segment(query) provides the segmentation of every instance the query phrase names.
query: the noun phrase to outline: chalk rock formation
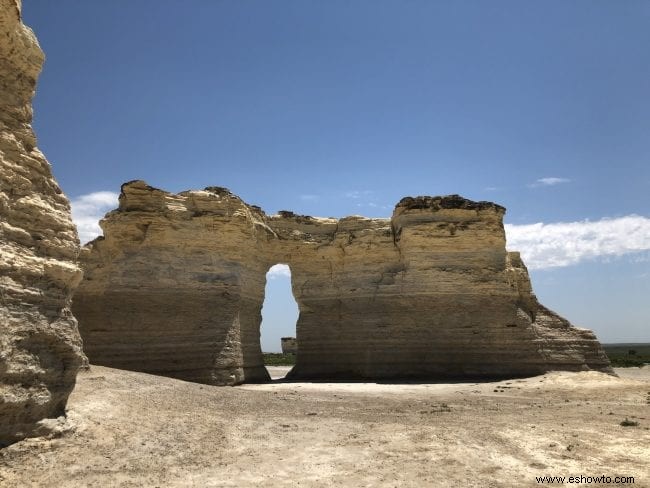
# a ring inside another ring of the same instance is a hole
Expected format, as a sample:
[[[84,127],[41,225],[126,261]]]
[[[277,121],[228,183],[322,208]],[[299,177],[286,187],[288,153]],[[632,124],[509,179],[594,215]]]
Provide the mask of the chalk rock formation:
[[[298,349],[296,337],[281,337],[281,349],[283,354],[296,354]]]
[[[259,336],[265,272],[276,263],[290,264],[293,292],[299,306],[297,363],[290,376],[294,378],[471,378],[533,375],[552,370],[611,370],[607,357],[591,331],[576,328],[539,304],[532,291],[528,273],[517,253],[506,252],[503,224],[504,207],[488,202],[474,202],[458,196],[405,198],[397,204],[391,219],[370,219],[356,216],[339,219],[316,218],[285,212],[270,216],[221,187],[171,194],[135,181],[123,185],[119,207],[100,222],[105,234],[85,247],[81,259],[85,274],[73,304],[90,362],[214,384],[231,384],[268,379],[260,354]]]
[[[44,57],[31,30],[21,23],[20,1],[14,0],[0,0],[0,416],[0,446],[33,434],[43,433],[43,425],[36,425],[41,419],[62,416],[83,357],[76,322],[69,309],[71,294],[81,278],[81,271],[75,263],[79,248],[76,230],[71,221],[69,203],[52,177],[49,163],[35,146],[36,140],[30,125],[32,117],[31,101]]]
[[[101,223],[105,234],[82,252],[81,258],[88,273],[74,299],[73,311],[83,317],[80,324],[86,354],[93,363],[171,376],[205,383],[228,384],[269,379],[262,362],[259,338],[259,328],[268,258],[262,246],[273,233],[265,224],[262,214],[225,189],[215,188],[173,195],[148,186],[143,182],[137,181],[123,185],[118,210],[109,213]]]

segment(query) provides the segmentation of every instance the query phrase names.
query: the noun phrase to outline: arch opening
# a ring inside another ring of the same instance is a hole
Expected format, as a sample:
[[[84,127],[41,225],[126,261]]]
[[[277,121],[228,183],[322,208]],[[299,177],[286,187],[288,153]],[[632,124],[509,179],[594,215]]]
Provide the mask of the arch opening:
[[[289,372],[295,361],[298,350],[296,330],[296,325],[299,314],[298,306],[292,291],[292,280],[290,267],[286,264],[280,263],[270,267],[266,275],[265,293],[262,309],[262,320],[260,328],[260,340],[265,366],[272,379],[281,379]]]

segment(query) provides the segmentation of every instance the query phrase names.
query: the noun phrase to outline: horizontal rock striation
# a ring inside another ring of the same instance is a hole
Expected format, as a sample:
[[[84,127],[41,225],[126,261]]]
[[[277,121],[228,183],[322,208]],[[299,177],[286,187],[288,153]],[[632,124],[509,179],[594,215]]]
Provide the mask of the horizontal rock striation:
[[[171,194],[135,181],[123,185],[119,207],[100,222],[105,234],[85,247],[81,260],[86,274],[73,302],[88,356],[93,363],[160,374],[212,384],[231,384],[268,379],[261,357],[259,332],[266,271],[276,263],[288,263],[292,272],[292,289],[300,310],[297,326],[298,355],[290,378],[315,379],[350,378],[387,379],[414,378],[440,379],[511,377],[539,374],[552,370],[595,370],[611,372],[608,359],[592,332],[577,328],[539,304],[532,291],[528,273],[518,254],[506,252],[503,224],[504,207],[488,202],[474,202],[458,196],[403,198],[397,205],[391,219],[372,219],[356,216],[339,219],[302,216],[286,211],[270,216],[220,187]]]
[[[74,386],[77,371],[83,359],[77,325],[69,309],[72,293],[81,278],[81,271],[75,262],[79,249],[77,233],[71,220],[69,203],[52,176],[49,163],[36,147],[35,136],[30,125],[32,117],[31,101],[44,58],[34,35],[21,21],[20,1],[0,0],[0,417],[0,447],[25,437],[44,433],[46,423],[38,425],[41,419],[62,416],[68,396]]]
[[[259,340],[259,328],[267,262],[262,246],[271,230],[264,224],[262,216],[229,191],[215,188],[173,195],[153,188],[140,181],[123,184],[118,209],[108,214],[102,222],[104,237],[96,240],[81,253],[81,260],[88,273],[74,299],[74,312],[82,317],[79,323],[86,353],[92,363],[159,374],[211,384],[233,384],[248,381],[269,379],[262,362]]]
[[[281,350],[283,354],[297,354],[297,340],[293,337],[281,337]]]

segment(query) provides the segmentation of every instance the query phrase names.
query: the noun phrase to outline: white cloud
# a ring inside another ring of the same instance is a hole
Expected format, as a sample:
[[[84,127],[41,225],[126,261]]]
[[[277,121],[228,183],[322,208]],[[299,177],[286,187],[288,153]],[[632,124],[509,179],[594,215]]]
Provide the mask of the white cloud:
[[[540,269],[573,265],[587,259],[615,257],[650,250],[650,218],[634,215],[617,218],[605,218],[597,221],[564,222],[547,224],[541,223],[525,225],[505,224],[508,250],[519,250],[529,269]]]
[[[118,194],[110,191],[101,191],[79,196],[71,200],[72,214],[72,218],[77,227],[81,243],[84,244],[102,234],[98,222],[104,215],[108,211],[117,207],[118,203]]]
[[[392,209],[394,206],[388,206],[377,202],[377,198],[375,196],[375,192],[371,190],[353,190],[345,193],[344,196],[347,198],[355,200],[362,200],[355,203],[356,207],[366,207],[374,209]]]
[[[304,201],[315,201],[320,199],[319,195],[311,194],[302,194],[304,195],[300,195],[300,199]]]
[[[275,279],[282,278],[291,277],[291,274],[289,266],[285,264],[277,264],[272,266],[267,273],[267,279]]]
[[[572,180],[566,178],[554,177],[545,177],[537,180],[533,183],[526,186],[533,188],[545,186],[552,186],[564,183],[568,183]]]
[[[363,197],[365,197],[372,194],[373,192],[369,190],[359,191],[361,190],[352,190],[354,191],[349,191],[345,193],[345,197],[353,199],[359,199]]]
[[[384,205],[379,204],[374,202],[364,202],[360,203],[357,203],[356,206],[359,207],[368,207],[374,209],[390,209],[394,208],[392,206]]]

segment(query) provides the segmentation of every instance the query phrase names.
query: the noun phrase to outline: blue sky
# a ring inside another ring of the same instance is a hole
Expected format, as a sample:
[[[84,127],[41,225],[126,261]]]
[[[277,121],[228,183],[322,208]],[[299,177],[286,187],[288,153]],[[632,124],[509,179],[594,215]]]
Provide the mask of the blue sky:
[[[542,302],[581,326],[593,329],[603,341],[650,341],[650,17],[648,1],[363,1],[268,1],[144,0],[137,1],[23,0],[24,21],[34,29],[48,58],[37,88],[34,123],[40,146],[52,163],[54,174],[73,203],[82,236],[92,237],[98,217],[112,207],[122,182],[137,178],[171,191],[223,185],[270,213],[283,209],[318,216],[362,215],[388,217],[401,196],[457,193],[476,200],[493,200],[507,207],[509,248],[521,250],[531,270],[534,288]],[[262,347],[277,350],[281,335],[293,335],[295,318],[288,311],[288,278],[280,268],[268,282],[275,305],[266,305]]]

